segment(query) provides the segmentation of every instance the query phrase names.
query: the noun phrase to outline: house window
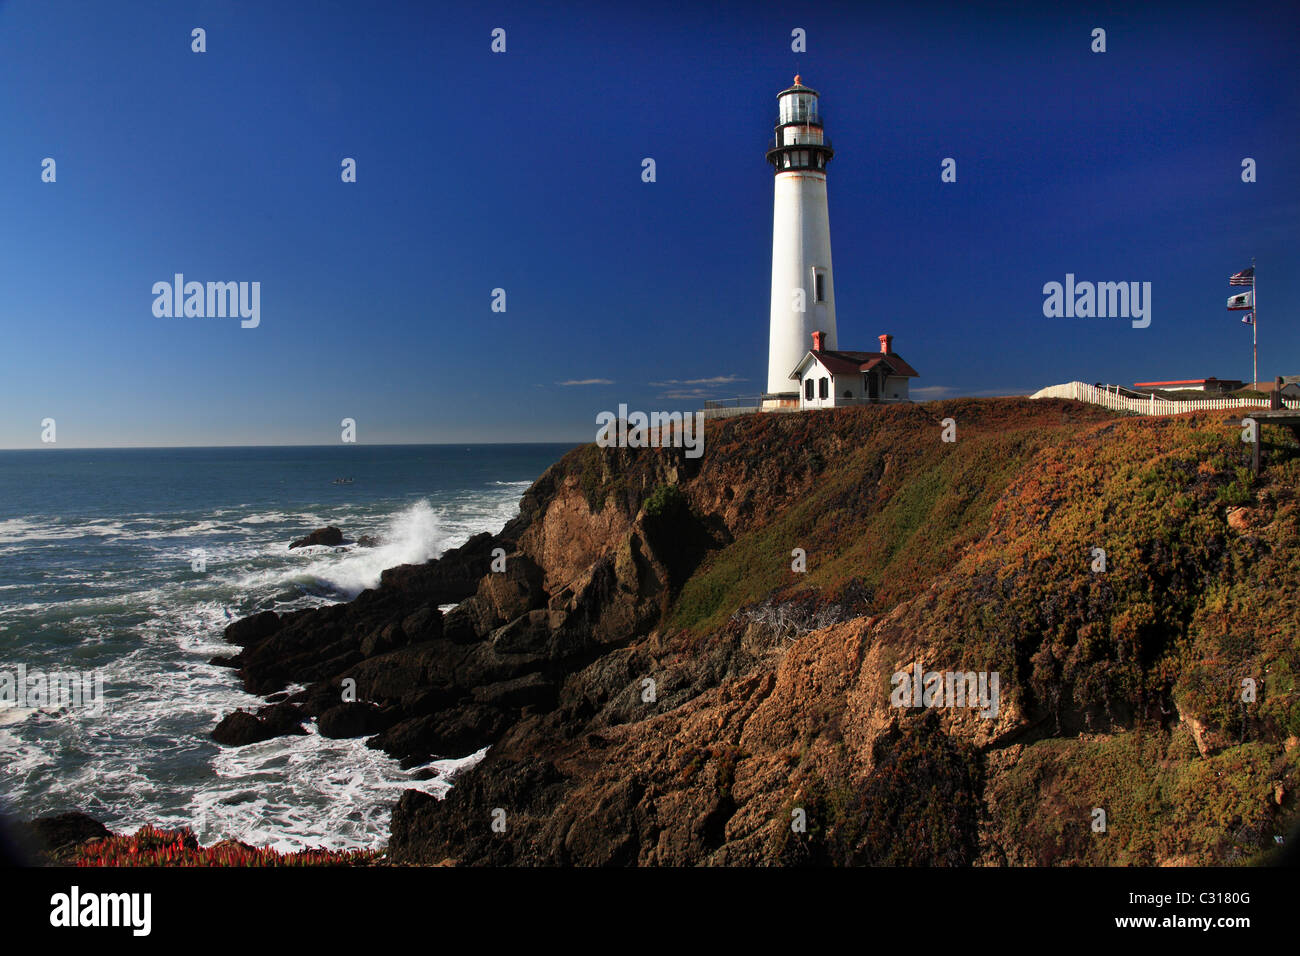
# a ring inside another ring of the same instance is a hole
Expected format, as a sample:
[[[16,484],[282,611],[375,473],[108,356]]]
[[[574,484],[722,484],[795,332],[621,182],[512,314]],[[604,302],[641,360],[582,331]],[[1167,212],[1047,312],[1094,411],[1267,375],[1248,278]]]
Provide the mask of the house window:
[[[825,274],[819,270],[814,270],[814,302],[825,302]]]
[[[824,377],[819,380],[819,398],[824,399],[828,398],[829,392],[829,378]]]
[[[843,395],[844,399],[851,399],[853,396],[851,390],[846,389]]]
[[[814,381],[811,377],[804,380],[804,389],[805,399],[812,400],[814,396]]]

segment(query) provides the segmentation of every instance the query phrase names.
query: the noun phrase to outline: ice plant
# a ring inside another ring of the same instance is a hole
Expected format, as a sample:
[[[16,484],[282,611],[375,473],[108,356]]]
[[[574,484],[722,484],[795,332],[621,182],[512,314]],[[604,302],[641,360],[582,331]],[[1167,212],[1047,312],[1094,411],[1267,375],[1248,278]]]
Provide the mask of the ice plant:
[[[77,852],[76,865],[86,867],[140,866],[225,867],[342,866],[371,865],[380,855],[373,851],[336,851],[320,848],[283,854],[269,847],[254,847],[230,841],[202,847],[188,828],[167,831],[146,824],[133,835],[115,835],[85,844]]]

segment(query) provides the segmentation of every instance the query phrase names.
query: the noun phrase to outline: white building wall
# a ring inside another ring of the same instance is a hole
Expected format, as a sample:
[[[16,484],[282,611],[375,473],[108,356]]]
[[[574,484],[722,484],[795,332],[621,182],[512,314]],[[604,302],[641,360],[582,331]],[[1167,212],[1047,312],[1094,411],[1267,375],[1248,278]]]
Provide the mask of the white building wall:
[[[776,174],[775,182],[772,269],[770,312],[768,393],[790,392],[791,388],[790,372],[807,352],[813,330],[825,331],[825,349],[837,349],[837,340],[827,198],[827,184],[825,173],[802,171]],[[814,269],[824,271],[824,302],[815,302]],[[804,312],[796,311],[793,292],[797,288],[804,289]]]
[[[860,372],[835,376],[815,361],[804,370],[798,383],[800,407],[811,409],[863,404],[869,397],[864,382],[864,374]],[[902,376],[886,376],[877,401],[909,401],[909,378]],[[829,378],[829,393],[826,399],[820,398],[819,382],[822,377]],[[813,381],[813,399],[807,399],[805,390],[808,379]],[[852,393],[846,398],[845,391]]]
[[[798,384],[801,408],[830,408],[835,406],[836,393],[836,377],[814,360],[804,371]],[[825,400],[820,398],[820,381],[823,377],[829,379],[828,396]],[[806,398],[806,383],[810,379],[813,383],[813,396],[811,400]],[[841,382],[840,387],[841,392],[846,386]]]

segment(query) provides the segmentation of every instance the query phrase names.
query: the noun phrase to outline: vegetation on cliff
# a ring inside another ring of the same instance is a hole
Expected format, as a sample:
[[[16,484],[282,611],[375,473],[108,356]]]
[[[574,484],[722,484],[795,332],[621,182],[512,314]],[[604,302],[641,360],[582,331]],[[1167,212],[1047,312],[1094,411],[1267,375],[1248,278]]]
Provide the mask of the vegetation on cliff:
[[[270,734],[312,716],[341,734],[360,734],[410,763],[492,747],[443,800],[408,790],[394,814],[390,856],[398,862],[1030,865],[1241,862],[1260,858],[1295,818],[1299,764],[1300,450],[1288,431],[1265,427],[1265,472],[1256,478],[1230,413],[1131,419],[1075,402],[995,399],[748,416],[709,423],[704,457],[688,460],[678,449],[575,449],[534,484],[508,527],[422,568],[396,569],[379,590],[342,608],[232,628],[244,680],[264,694],[294,681],[308,685],[250,728]],[[1001,697],[996,712],[892,706],[890,684],[921,661],[927,670],[997,673]],[[354,677],[361,700],[339,714],[338,686]],[[488,570],[491,548],[507,550],[506,572]],[[956,422],[956,442],[942,441],[944,419]],[[460,601],[444,620],[436,605]]]

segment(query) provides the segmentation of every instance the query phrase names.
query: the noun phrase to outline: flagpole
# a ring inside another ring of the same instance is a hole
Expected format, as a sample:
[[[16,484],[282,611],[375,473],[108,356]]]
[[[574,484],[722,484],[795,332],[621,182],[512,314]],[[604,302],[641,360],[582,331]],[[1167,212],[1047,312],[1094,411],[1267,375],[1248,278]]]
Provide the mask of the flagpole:
[[[1257,269],[1255,269],[1255,257],[1252,257],[1252,271],[1251,285],[1252,317],[1252,357],[1253,367],[1252,390],[1258,388],[1257,359],[1257,329],[1258,323],[1257,300]]]

